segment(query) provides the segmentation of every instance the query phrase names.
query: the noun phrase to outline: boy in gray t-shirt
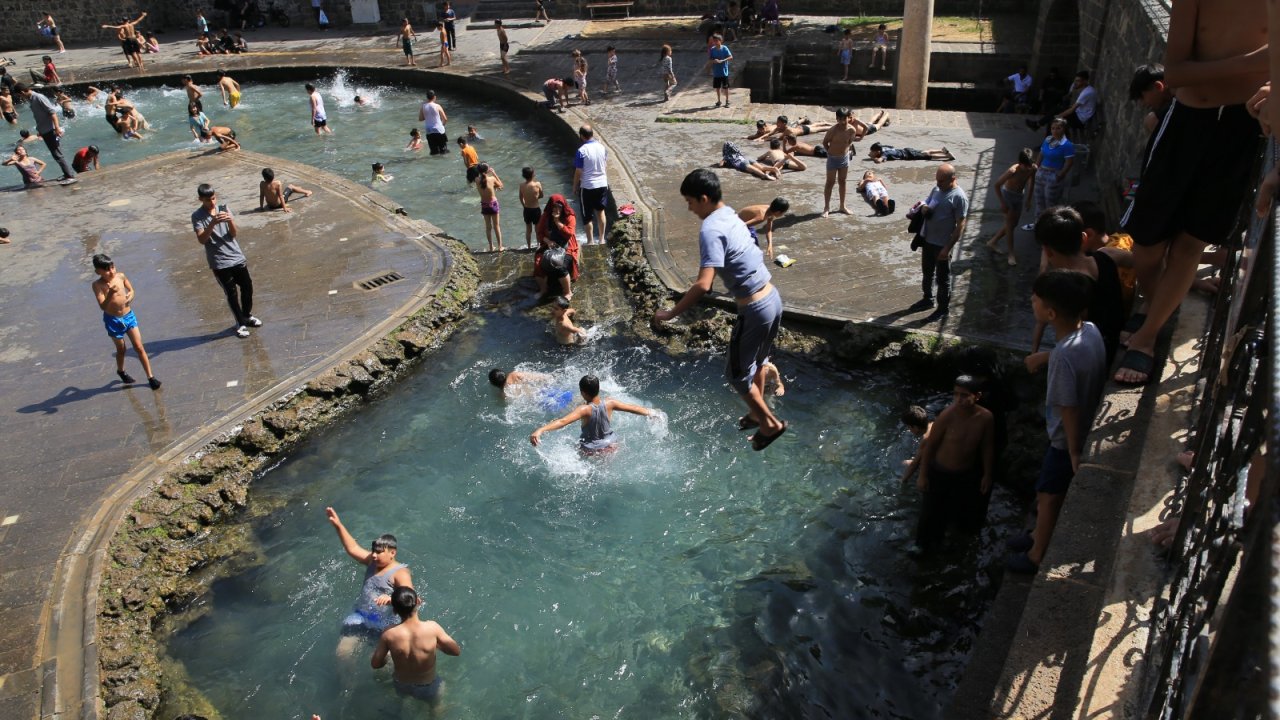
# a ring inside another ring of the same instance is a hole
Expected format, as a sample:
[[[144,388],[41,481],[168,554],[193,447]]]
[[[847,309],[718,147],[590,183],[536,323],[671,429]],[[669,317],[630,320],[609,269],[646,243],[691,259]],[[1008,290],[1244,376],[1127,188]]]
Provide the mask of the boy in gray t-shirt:
[[[1044,556],[1071,480],[1079,466],[1085,439],[1092,423],[1105,381],[1106,349],[1100,333],[1093,324],[1081,320],[1089,304],[1093,280],[1082,272],[1055,268],[1038,277],[1033,287],[1032,309],[1037,321],[1051,324],[1059,340],[1049,356],[1046,400],[1046,425],[1050,440],[1036,484],[1037,498],[1037,518],[1033,533],[1012,539],[1008,545],[1016,552],[1007,560],[1007,567],[1014,572],[1034,574]]]
[[[191,220],[198,241],[204,248],[207,261],[215,277],[224,291],[236,322],[235,334],[243,339],[249,336],[251,327],[260,327],[263,322],[252,314],[253,288],[245,257],[236,240],[237,228],[235,220],[225,204],[218,204],[216,192],[209,184],[201,184],[197,191],[202,206],[192,213]]]

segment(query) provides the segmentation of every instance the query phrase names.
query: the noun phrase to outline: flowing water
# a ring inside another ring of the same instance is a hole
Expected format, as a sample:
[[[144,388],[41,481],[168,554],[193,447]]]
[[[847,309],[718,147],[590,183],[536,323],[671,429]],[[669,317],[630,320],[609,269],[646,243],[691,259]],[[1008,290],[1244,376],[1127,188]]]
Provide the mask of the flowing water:
[[[405,150],[411,128],[421,129],[418,114],[425,90],[365,84],[341,72],[314,80],[325,102],[333,135],[316,136],[311,128],[308,101],[302,81],[287,83],[243,83],[243,102],[234,110],[222,106],[216,84],[202,85],[204,110],[212,125],[233,127],[244,149],[275,155],[317,167],[355,182],[370,185],[372,162],[381,162],[393,180],[373,188],[395,200],[412,216],[428,220],[476,250],[487,248],[477,189],[465,184],[465,173],[454,139],[465,133],[467,124],[476,125],[484,141],[476,145],[481,161],[493,165],[506,187],[500,194],[502,224],[507,247],[524,247],[524,229],[517,192],[523,166],[534,167],[548,194],[571,192],[573,148],[550,141],[545,129],[499,101],[472,96],[455,97],[442,94],[440,100],[449,116],[450,154],[437,156]],[[64,121],[63,151],[68,160],[81,146],[98,145],[104,167],[171,151],[208,152],[214,145],[197,143],[189,131],[186,91],[175,87],[125,88],[125,95],[152,125],[141,140],[122,140],[105,121],[103,108],[76,100],[76,118]],[[41,141],[27,144],[28,151],[48,163],[44,178],[55,179],[61,174]],[[19,127],[1,124],[0,140],[16,141]],[[7,184],[20,182],[16,170],[0,167],[0,178]],[[31,129],[30,111],[24,107],[18,109],[22,124]],[[305,186],[305,181],[280,172],[277,179]],[[356,94],[366,100],[364,107],[354,104]]]
[[[981,544],[961,539],[950,556],[920,563],[907,558],[917,499],[896,480],[900,462],[912,449],[896,420],[903,404],[921,399],[902,379],[843,373],[783,361],[788,391],[775,405],[794,428],[763,453],[752,453],[733,423],[743,408],[721,380],[721,358],[680,360],[602,332],[584,349],[554,347],[542,322],[487,313],[447,345],[392,395],[317,437],[254,485],[257,498],[283,507],[254,528],[268,560],[260,567],[216,584],[194,622],[170,638],[168,650],[227,718],[422,718],[672,718],[939,717],[994,588],[979,568],[991,561],[993,528]],[[364,647],[357,661],[343,664],[334,656],[341,622],[355,599],[363,569],[346,557],[323,514],[332,505],[359,542],[392,531],[425,599],[422,616],[437,620],[463,647],[462,657],[438,659],[446,696],[434,716],[423,703],[394,696],[387,671],[370,672]],[[657,421],[616,412],[614,425],[624,444],[611,458],[585,459],[575,451],[576,426],[548,434],[536,450],[528,441],[529,432],[562,412],[537,397],[504,401],[486,379],[491,366],[552,373],[556,388],[573,389],[584,372],[599,374],[604,395],[663,410]],[[1013,503],[997,490],[991,517],[1007,523]]]

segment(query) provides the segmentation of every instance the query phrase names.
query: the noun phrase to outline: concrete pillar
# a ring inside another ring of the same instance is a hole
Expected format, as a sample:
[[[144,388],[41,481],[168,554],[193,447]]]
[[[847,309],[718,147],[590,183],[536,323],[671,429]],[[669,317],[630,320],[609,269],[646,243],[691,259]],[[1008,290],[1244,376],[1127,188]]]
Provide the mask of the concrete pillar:
[[[934,4],[934,0],[905,0],[903,27],[897,53],[896,108],[901,109],[925,109],[927,105],[927,94],[931,48],[931,32]]]

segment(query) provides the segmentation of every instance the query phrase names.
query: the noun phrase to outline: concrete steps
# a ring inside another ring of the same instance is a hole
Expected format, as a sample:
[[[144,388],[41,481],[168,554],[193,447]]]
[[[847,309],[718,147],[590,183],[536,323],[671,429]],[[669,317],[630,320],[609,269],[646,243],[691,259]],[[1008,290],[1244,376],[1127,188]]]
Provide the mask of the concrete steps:
[[[478,22],[491,21],[496,19],[509,20],[532,20],[534,13],[534,3],[530,0],[480,0],[469,17],[471,22]]]

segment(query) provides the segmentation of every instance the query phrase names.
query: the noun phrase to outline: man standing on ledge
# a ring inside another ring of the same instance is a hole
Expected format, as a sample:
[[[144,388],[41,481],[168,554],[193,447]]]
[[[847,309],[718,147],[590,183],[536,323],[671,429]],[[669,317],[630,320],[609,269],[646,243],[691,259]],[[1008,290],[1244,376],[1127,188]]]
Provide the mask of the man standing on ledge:
[[[583,217],[586,223],[586,243],[593,244],[593,227],[598,229],[598,244],[604,245],[606,224],[605,212],[609,201],[609,191],[606,168],[607,158],[607,149],[594,139],[594,132],[590,125],[580,126],[579,135],[582,143],[575,157],[574,168],[573,192],[578,196]]]
[[[204,247],[207,261],[217,281],[223,289],[236,322],[236,335],[242,339],[250,336],[250,327],[261,327],[262,321],[252,315],[252,299],[253,287],[246,260],[236,240],[237,228],[235,220],[225,204],[218,204],[215,190],[208,183],[199,185],[197,192],[202,206],[192,214],[191,220],[199,243]]]
[[[759,428],[750,440],[754,451],[763,450],[787,430],[787,424],[773,415],[754,379],[771,353],[780,325],[783,304],[764,262],[763,254],[734,210],[723,203],[719,179],[710,169],[697,169],[685,177],[680,189],[690,211],[702,219],[699,241],[701,262],[697,278],[673,309],[656,311],[653,321],[655,327],[680,315],[694,305],[710,290],[717,272],[736,302],[738,311],[730,342],[726,372],[729,382],[747,404],[749,412],[739,420],[738,429]]]
[[[63,175],[60,181],[73,183],[76,174],[63,155],[60,146],[60,140],[64,132],[59,123],[59,108],[43,94],[35,93],[24,83],[17,83],[14,87],[14,97],[28,102],[40,136],[44,141],[54,160],[62,170]]]

